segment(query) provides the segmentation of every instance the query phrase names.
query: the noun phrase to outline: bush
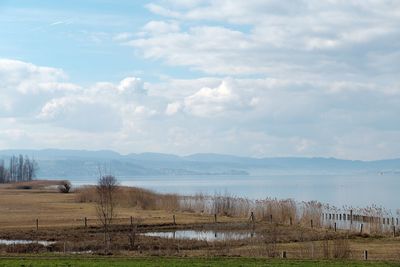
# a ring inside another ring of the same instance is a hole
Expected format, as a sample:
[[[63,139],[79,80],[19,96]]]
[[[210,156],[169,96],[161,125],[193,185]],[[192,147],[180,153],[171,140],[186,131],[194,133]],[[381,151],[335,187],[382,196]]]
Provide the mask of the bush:
[[[62,181],[60,185],[58,187],[59,192],[62,193],[69,193],[72,187],[71,183],[68,181]]]
[[[21,186],[17,186],[16,189],[29,190],[33,189],[32,188],[32,186],[24,185],[19,185]]]

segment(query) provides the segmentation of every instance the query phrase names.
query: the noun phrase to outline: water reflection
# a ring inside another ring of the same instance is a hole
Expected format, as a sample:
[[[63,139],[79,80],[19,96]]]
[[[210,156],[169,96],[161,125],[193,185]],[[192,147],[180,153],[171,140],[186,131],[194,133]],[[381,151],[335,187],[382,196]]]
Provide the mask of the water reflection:
[[[234,231],[227,232],[207,231],[185,230],[175,230],[177,231],[155,232],[147,232],[142,235],[149,236],[174,239],[186,239],[199,240],[212,241],[235,240],[239,240],[254,237],[254,232],[232,232]]]
[[[12,240],[0,239],[0,245],[10,245],[27,244],[37,244],[45,246],[47,246],[57,243],[53,241],[41,241],[23,240]]]

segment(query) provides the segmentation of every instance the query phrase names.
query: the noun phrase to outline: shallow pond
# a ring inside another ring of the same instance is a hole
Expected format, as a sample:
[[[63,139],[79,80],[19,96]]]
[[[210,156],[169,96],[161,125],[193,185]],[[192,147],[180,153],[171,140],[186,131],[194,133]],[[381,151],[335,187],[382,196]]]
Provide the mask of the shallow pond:
[[[27,244],[32,244],[36,243],[44,246],[48,246],[57,243],[53,241],[41,241],[23,240],[12,240],[0,239],[0,245],[10,245]]]
[[[198,240],[213,241],[236,240],[244,239],[253,237],[255,233],[247,232],[222,232],[212,231],[208,230],[208,231],[184,230],[176,230],[178,231],[155,232],[151,232],[143,233],[143,235],[157,237],[173,239],[189,239]]]

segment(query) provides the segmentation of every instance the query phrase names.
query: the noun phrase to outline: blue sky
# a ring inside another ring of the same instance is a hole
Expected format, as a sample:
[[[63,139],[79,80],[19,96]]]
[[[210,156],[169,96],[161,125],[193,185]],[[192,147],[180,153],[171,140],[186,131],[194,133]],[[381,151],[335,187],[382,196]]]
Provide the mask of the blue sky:
[[[2,1],[0,5],[1,22],[2,26],[0,32],[2,37],[1,52],[1,58],[12,58],[30,62],[37,64],[61,68],[77,82],[81,82],[86,84],[96,82],[103,79],[107,81],[116,81],[128,75],[138,73],[146,74],[149,79],[154,79],[152,72],[162,71],[158,65],[136,56],[133,50],[114,41],[111,38],[121,32],[135,32],[150,19],[156,17],[144,7],[145,3],[141,1],[26,1]]]
[[[91,0],[87,1],[14,1],[0,0],[0,148],[63,148],[112,149],[123,153],[148,151],[181,154],[209,152],[254,156],[329,156],[353,159],[375,159],[400,157],[400,78],[400,4],[395,1],[280,1],[274,0],[224,1],[177,0],[133,1]]]

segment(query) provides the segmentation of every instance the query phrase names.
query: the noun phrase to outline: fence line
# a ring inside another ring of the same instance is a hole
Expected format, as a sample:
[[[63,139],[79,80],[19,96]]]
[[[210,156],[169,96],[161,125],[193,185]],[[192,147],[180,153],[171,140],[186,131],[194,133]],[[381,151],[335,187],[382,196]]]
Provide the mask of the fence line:
[[[368,216],[352,213],[352,211],[348,213],[321,213],[320,221],[311,218],[308,222],[300,222],[298,221],[294,223],[292,217],[284,221],[273,220],[272,216],[257,218],[253,211],[248,218],[236,218],[239,220],[234,220],[224,221],[215,214],[204,217],[204,220],[198,220],[188,221],[185,218],[185,223],[180,222],[180,216],[172,213],[170,219],[166,218],[157,223],[147,223],[143,225],[177,225],[207,223],[212,224],[216,224],[224,222],[229,223],[248,223],[254,225],[256,223],[276,223],[291,226],[297,224],[312,228],[327,228],[335,231],[340,230],[348,230],[362,234],[390,234],[396,237],[399,227],[399,217],[386,217]],[[98,217],[91,217],[73,218],[67,221],[64,219],[59,221],[55,220],[43,219],[39,218],[41,217],[26,221],[19,221],[19,225],[27,228],[31,227],[37,230],[50,227],[82,227],[86,228],[94,226],[102,226]],[[142,219],[138,217],[129,216],[131,217],[117,217],[113,219],[113,224],[118,225],[125,225],[142,224]],[[8,228],[14,228],[12,226]]]

